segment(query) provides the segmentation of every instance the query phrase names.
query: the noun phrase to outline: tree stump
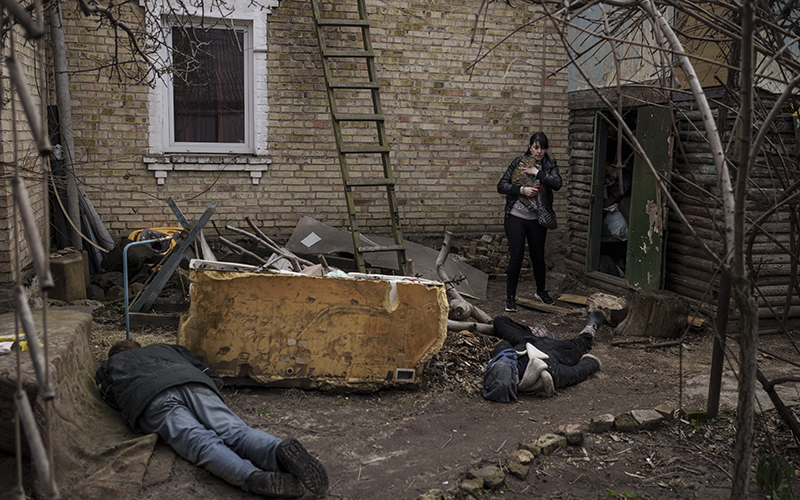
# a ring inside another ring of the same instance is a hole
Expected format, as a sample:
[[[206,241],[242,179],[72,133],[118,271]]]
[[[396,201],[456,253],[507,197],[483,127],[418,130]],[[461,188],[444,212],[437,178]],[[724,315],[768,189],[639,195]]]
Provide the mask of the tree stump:
[[[618,326],[626,317],[628,313],[629,307],[628,301],[624,298],[602,293],[594,293],[587,299],[586,307],[587,313],[595,309],[600,309],[604,314],[606,323],[613,327]]]
[[[689,306],[688,302],[673,292],[661,290],[640,290],[633,295],[628,315],[613,332],[614,337],[649,337],[667,339],[678,338],[687,327]]]

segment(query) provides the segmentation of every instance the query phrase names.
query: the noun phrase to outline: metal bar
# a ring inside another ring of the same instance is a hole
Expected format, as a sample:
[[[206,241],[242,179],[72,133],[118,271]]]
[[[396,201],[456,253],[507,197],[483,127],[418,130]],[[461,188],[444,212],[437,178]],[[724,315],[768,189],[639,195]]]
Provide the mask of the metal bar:
[[[187,220],[181,211],[172,197],[168,197],[167,202],[170,207],[181,225],[185,229],[189,229],[189,224]]]
[[[9,71],[9,75],[16,90],[22,105],[30,126],[31,132],[35,140],[39,154],[43,156],[48,155],[54,150],[47,134],[42,127],[42,120],[36,108],[24,75],[15,57],[11,56],[6,59],[6,63]]]
[[[184,254],[200,231],[213,214],[218,204],[216,201],[212,201],[206,210],[195,225],[189,231],[187,236],[172,249],[172,255],[168,258],[156,277],[146,289],[142,293],[137,301],[131,306],[130,310],[136,312],[149,309],[167,281],[172,275],[182,259]]]
[[[23,288],[21,284],[17,284],[13,290],[13,294],[16,310],[20,318],[23,329],[25,332],[33,366],[39,387],[40,392],[45,400],[51,400],[54,396],[54,392],[48,389],[45,366],[46,360],[39,344],[38,334]]]
[[[41,239],[36,228],[37,227],[24,181],[21,177],[15,176],[12,182],[12,192],[22,220],[24,229],[31,253],[35,271],[40,281],[40,287],[46,290],[52,288],[54,284],[53,278],[45,262],[45,254]]]
[[[60,498],[57,487],[54,481],[51,483],[52,468],[47,458],[47,454],[41,439],[27,395],[24,391],[17,391],[14,396],[17,412],[23,425],[31,454],[39,477],[40,483],[44,485],[53,484],[54,491],[48,495],[48,499],[55,499]],[[53,436],[48,436],[48,440],[53,438]]]

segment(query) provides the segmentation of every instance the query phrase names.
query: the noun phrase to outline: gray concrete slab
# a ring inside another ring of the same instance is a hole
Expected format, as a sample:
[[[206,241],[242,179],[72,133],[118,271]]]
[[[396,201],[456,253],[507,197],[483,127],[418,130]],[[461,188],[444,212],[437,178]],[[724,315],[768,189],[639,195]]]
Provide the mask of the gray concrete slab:
[[[720,408],[736,409],[738,397],[738,383],[733,371],[725,371],[722,376],[720,398]],[[685,384],[684,391],[687,399],[692,400],[707,401],[708,392],[709,374],[704,374],[688,379]],[[796,382],[777,385],[775,390],[785,405],[790,406],[800,405],[800,383]],[[765,370],[764,375],[770,380],[785,377],[793,377],[800,378],[800,369],[791,367]],[[773,409],[774,407],[768,395],[761,387],[761,383],[756,383],[756,395],[758,403],[755,408],[757,412]]]

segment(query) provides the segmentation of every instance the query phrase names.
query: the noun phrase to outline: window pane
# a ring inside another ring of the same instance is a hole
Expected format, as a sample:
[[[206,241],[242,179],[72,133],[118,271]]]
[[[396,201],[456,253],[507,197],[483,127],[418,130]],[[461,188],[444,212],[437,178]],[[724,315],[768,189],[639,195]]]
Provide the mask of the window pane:
[[[242,32],[226,29],[202,29],[175,27],[172,32],[174,69],[173,86],[174,142],[243,143],[245,138],[245,118],[244,57],[243,52],[244,36]]]

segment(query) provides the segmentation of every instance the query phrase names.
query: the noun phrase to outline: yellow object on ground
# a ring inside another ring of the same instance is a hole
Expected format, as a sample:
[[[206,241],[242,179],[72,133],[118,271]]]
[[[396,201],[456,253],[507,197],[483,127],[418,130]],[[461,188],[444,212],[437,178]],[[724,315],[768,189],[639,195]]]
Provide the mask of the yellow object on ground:
[[[183,230],[183,228],[179,227],[158,227],[156,228],[149,228],[151,231],[155,231],[161,233],[165,236],[173,236],[174,234]],[[128,239],[132,241],[142,241],[141,233],[146,229],[137,229],[129,234]],[[158,253],[163,254],[172,249],[176,244],[175,238],[169,241],[169,247]]]
[[[264,385],[313,388],[344,388],[371,390],[416,382],[425,364],[443,345],[447,332],[448,304],[444,285],[436,282],[414,282],[241,272],[192,269],[190,276],[192,282],[190,311],[181,318],[178,341],[200,357],[223,377],[247,377]]]

